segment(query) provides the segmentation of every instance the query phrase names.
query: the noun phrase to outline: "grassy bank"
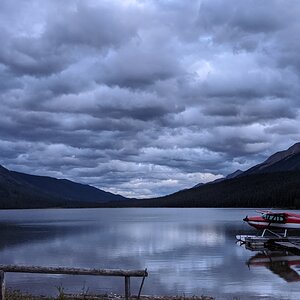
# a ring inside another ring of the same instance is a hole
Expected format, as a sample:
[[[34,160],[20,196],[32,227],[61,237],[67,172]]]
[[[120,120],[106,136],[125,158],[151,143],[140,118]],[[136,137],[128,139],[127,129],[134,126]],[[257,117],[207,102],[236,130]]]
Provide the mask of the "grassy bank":
[[[124,298],[123,296],[115,294],[91,295],[93,294],[66,294],[61,292],[55,297],[51,297],[40,295],[40,296],[23,293],[19,291],[15,291],[7,290],[5,296],[5,300],[70,300],[74,299],[79,300],[79,299],[90,300],[123,300]],[[140,300],[213,300],[213,297],[205,296],[189,296],[191,297],[183,296],[156,296],[144,295],[140,297]],[[137,296],[132,296],[131,299],[133,300],[137,300]]]

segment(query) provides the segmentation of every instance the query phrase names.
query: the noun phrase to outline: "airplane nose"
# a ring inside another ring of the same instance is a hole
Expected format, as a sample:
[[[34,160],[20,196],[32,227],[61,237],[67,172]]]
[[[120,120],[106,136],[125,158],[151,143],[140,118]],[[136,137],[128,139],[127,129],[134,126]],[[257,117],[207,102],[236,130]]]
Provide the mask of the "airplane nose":
[[[243,221],[248,222],[249,220],[247,215],[243,220]]]

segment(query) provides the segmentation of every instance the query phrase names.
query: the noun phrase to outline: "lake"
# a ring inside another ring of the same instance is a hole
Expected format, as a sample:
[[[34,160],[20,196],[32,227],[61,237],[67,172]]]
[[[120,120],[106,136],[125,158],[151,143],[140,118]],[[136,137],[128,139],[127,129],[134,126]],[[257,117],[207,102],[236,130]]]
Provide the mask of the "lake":
[[[255,232],[241,220],[247,215],[256,214],[254,210],[244,209],[215,209],[129,208],[127,209],[57,209],[35,210],[12,210],[0,211],[0,264],[11,264],[103,268],[148,269],[149,275],[145,282],[143,293],[161,295],[207,295],[214,296],[218,299],[247,299],[251,296],[273,297],[277,299],[300,299],[300,258],[285,252],[268,253],[264,258],[264,253],[250,251],[235,243],[235,235],[241,233],[251,233]],[[6,275],[6,283],[8,287],[38,294],[56,294],[62,285],[67,293],[86,291],[100,293],[111,292],[123,294],[124,283],[122,278],[83,276],[10,274]],[[132,292],[137,293],[141,278],[132,278]],[[277,257],[274,265],[272,257]],[[270,261],[265,263],[267,257]]]

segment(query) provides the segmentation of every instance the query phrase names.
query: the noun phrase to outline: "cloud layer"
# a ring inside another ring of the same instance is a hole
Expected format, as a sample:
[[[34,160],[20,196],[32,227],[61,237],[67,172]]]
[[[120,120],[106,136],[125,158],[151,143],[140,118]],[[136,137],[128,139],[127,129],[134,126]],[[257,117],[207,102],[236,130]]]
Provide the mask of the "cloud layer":
[[[37,0],[22,1],[4,0],[0,2],[0,112],[0,141],[1,163],[11,169],[36,174],[60,177],[94,185],[105,190],[132,197],[146,197],[162,195],[225,175],[238,169],[246,169],[276,151],[286,148],[299,140],[300,119],[299,115],[300,63],[299,21],[300,3],[290,0],[275,0],[264,2],[257,0],[238,1],[234,0],[175,1],[127,0],[104,1],[82,0],[73,1],[51,0],[41,2]]]

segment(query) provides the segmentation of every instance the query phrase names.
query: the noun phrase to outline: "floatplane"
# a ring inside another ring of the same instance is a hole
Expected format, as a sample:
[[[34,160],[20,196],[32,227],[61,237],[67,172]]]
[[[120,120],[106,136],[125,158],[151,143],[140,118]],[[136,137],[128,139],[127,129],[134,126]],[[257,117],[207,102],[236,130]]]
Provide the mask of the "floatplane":
[[[264,211],[256,211],[261,214],[258,216],[254,216],[250,217],[246,216],[243,220],[251,226],[259,230],[263,230],[260,238],[263,239],[267,231],[278,238],[287,238],[289,229],[300,229],[300,214],[287,212],[275,212],[270,210]],[[244,241],[249,238],[254,238],[259,236],[241,235],[237,235],[236,238],[240,241]],[[273,231],[278,230],[284,230],[284,233],[282,234]]]
[[[300,214],[285,212],[258,211],[256,211],[262,215],[250,217],[246,216],[243,220],[253,227],[257,229],[263,229],[262,237],[268,231],[274,234],[273,229],[283,229],[284,231],[283,237],[287,237],[288,229],[300,229]]]

